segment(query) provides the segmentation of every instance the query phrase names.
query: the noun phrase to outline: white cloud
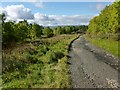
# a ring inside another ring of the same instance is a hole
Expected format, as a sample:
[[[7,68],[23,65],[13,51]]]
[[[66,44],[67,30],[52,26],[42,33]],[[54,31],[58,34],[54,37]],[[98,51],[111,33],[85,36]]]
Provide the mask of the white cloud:
[[[60,17],[56,16],[56,19],[59,25],[60,24],[67,25],[65,24],[70,25],[79,25],[85,23],[83,24],[88,24],[90,19],[91,19],[91,16],[85,16],[77,15],[74,15],[70,16],[58,16]]]
[[[35,5],[35,7],[42,8],[44,7],[43,1],[39,0],[21,0],[18,2],[27,2],[31,3]]]
[[[47,21],[52,21],[54,19],[50,18],[49,17],[49,16],[43,14],[37,13],[36,14],[35,12],[34,17],[36,20]]]
[[[45,26],[49,26],[49,25],[53,26],[60,25],[75,25],[86,24],[86,26],[89,22],[89,20],[94,16],[88,16],[74,15],[69,16],[65,15],[48,15],[48,16],[43,14],[37,13],[34,15],[35,21],[35,22],[41,25]]]
[[[39,13],[35,13],[34,16],[34,22],[35,22],[41,25],[48,26],[46,25],[50,24],[55,21],[54,19],[49,17],[49,16]]]
[[[30,9],[25,7],[23,6],[25,5],[12,5],[8,6],[4,8],[0,7],[1,12],[0,10],[1,13],[5,13],[5,14],[7,18],[7,20],[12,20],[16,21],[18,19],[34,19],[34,15],[32,14]]]
[[[10,5],[12,6],[8,6],[4,9],[7,11],[8,16],[13,17],[11,18],[22,19],[33,19],[34,18],[32,14],[30,9],[28,8],[26,8],[22,5]]]
[[[0,14],[5,13],[7,16],[7,14],[6,10],[2,7],[0,5]]]
[[[1,11],[1,12],[5,12],[7,17],[7,21],[9,20],[13,20],[18,22],[19,21],[24,20],[22,19],[27,19],[29,23],[35,23],[33,22],[40,24],[38,25],[49,26],[66,25],[73,25],[88,24],[89,22],[89,20],[94,16],[89,16],[73,15],[70,16],[66,15],[47,15],[39,13],[39,12],[34,14],[34,16],[32,13],[30,9],[25,7],[22,5],[10,5],[12,6],[8,6],[5,8],[0,7]]]

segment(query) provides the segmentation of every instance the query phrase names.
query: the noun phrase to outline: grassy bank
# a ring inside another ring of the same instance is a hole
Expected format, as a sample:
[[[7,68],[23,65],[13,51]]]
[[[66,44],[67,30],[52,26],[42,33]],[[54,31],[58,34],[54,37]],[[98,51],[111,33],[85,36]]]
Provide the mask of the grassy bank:
[[[95,45],[101,48],[114,55],[115,56],[120,58],[119,52],[117,51],[120,51],[120,49],[118,45],[119,42],[117,41],[107,39],[93,38],[85,37],[86,39]]]
[[[30,43],[26,43],[18,46],[11,50],[9,50],[3,51],[3,78],[2,76],[3,82],[3,87],[6,88],[70,88],[71,86],[69,74],[68,65],[67,63],[68,47],[71,41],[77,37],[79,35],[75,35],[75,34],[73,35],[61,35],[50,38],[41,39]]]

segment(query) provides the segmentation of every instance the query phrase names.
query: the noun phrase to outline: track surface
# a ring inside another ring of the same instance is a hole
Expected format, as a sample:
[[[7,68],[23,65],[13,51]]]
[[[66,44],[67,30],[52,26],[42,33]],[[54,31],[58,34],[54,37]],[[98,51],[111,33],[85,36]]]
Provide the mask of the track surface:
[[[78,39],[73,42],[70,50],[69,55],[70,59],[69,60],[70,64],[70,68],[72,83],[73,88],[117,88],[119,87],[118,80],[118,59],[117,59],[113,57],[109,54],[99,48],[96,47],[91,44],[84,39],[83,36],[80,36]]]

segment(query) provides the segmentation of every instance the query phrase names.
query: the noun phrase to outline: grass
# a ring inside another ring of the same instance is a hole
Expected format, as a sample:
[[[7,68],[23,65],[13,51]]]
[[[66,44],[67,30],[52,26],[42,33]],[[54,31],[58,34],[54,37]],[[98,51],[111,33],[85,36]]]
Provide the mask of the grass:
[[[50,38],[41,39],[30,43],[26,43],[18,46],[11,50],[4,50],[3,53],[3,77],[2,75],[3,83],[3,88],[70,88],[71,86],[69,72],[67,61],[68,61],[67,54],[68,56],[68,47],[71,41],[77,37],[79,35],[75,35],[61,35]]]
[[[120,50],[119,45],[119,41],[116,41],[108,39],[92,38],[86,37],[86,39],[95,45],[103,49],[117,57],[120,58],[119,52]]]

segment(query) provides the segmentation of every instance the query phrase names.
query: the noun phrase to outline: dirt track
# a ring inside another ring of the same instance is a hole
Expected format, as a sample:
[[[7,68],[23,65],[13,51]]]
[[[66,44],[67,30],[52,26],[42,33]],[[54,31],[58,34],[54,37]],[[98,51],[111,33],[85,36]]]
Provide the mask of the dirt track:
[[[72,83],[73,88],[117,88],[119,87],[118,80],[118,59],[113,57],[109,54],[99,48],[96,47],[91,44],[84,39],[83,36],[80,36],[78,39],[73,42],[70,50],[69,55],[70,59],[69,59]]]

